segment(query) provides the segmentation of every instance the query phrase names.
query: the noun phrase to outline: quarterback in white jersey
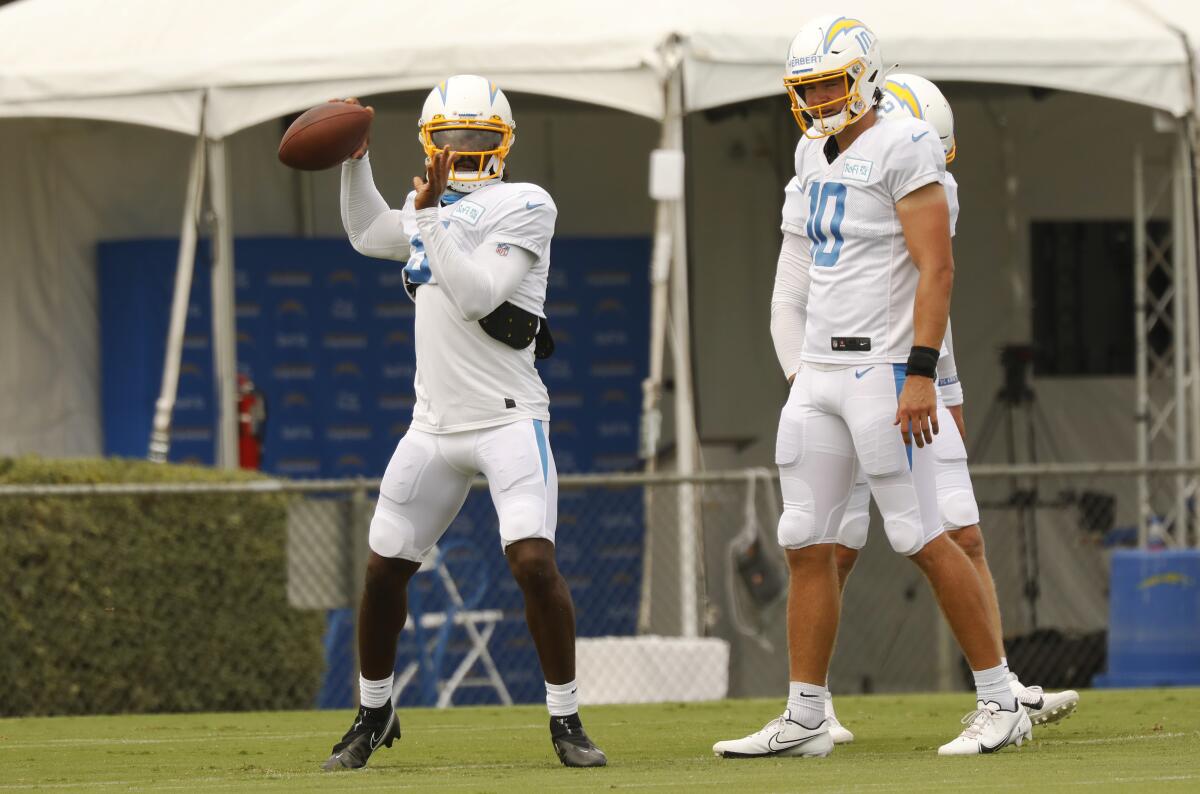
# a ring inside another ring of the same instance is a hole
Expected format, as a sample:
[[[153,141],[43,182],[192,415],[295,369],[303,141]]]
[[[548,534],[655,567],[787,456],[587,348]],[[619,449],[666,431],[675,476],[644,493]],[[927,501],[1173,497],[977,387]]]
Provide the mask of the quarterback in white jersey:
[[[948,323],[937,368],[940,425],[954,430],[942,433],[932,448],[937,485],[938,521],[970,559],[983,583],[996,642],[1003,646],[1001,617],[994,581],[985,556],[983,538],[979,525],[979,512],[968,469],[962,406],[964,399],[954,360],[951,329]],[[953,114],[950,105],[935,84],[917,75],[894,73],[887,78],[878,112],[882,120],[921,118],[934,125],[944,151],[947,166],[954,161],[957,153]],[[840,585],[843,589],[868,536],[870,491],[865,476],[860,476],[848,503],[840,528],[836,558]],[[1078,693],[1072,690],[1050,693],[1037,686],[1025,687],[1014,672],[1008,669],[1009,685],[1035,725],[1055,722],[1072,714],[1078,703]],[[954,235],[959,213],[958,184],[948,170],[943,181],[950,215],[950,234]],[[826,702],[826,714],[835,744],[853,741],[853,734],[839,722],[830,697]],[[1007,658],[1001,658],[1007,671]]]
[[[574,609],[569,590],[556,565],[557,476],[548,438],[549,400],[533,362],[554,350],[544,312],[556,208],[548,193],[534,184],[503,182],[505,159],[514,141],[515,125],[507,98],[494,83],[476,75],[456,75],[437,85],[426,98],[419,123],[419,138],[426,155],[426,178],[416,177],[402,209],[392,211],[375,187],[365,142],[342,169],[341,212],[353,248],[368,256],[404,261],[404,284],[415,303],[416,397],[413,420],[387,467],[369,532],[370,555],[359,616],[360,708],[353,724],[323,766],[328,770],[363,767],[375,749],[400,737],[392,696],[397,640],[407,618],[406,587],[464,504],[473,477],[485,476],[497,512],[502,548],[525,600],[526,618],[545,677],[552,746],[565,766],[604,766],[607,758],[589,739],[579,719],[575,666]]]
[[[786,711],[755,734],[715,743],[713,752],[724,757],[825,756],[834,746],[825,712],[827,673],[838,626],[840,595],[834,559],[842,517],[859,470],[865,473],[892,548],[913,560],[926,575],[975,675],[977,705],[963,734],[938,750],[940,755],[990,752],[1030,737],[1030,721],[1007,685],[978,576],[938,522],[931,446],[937,446],[936,366],[948,316],[953,273],[943,151],[933,126],[917,118],[884,123],[875,114],[885,76],[876,35],[860,20],[832,14],[809,22],[791,42],[783,81],[804,136],[796,148],[796,176],[785,189],[782,243],[772,304],[771,331],[780,363],[793,386],[780,418],[776,452],[784,504],[777,534],[789,564],[788,640],[790,685]]]

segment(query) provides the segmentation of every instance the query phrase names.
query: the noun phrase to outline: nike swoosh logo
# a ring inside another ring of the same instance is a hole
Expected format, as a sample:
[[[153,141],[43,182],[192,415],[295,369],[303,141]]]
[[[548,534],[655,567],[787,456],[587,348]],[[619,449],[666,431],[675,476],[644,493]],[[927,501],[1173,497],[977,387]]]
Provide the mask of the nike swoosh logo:
[[[869,367],[860,371],[856,370],[855,375],[856,379],[860,379],[873,369],[875,367]]]
[[[989,746],[980,742],[980,750],[981,754],[989,754],[997,751],[1002,748],[1006,744],[1002,742],[995,746]]]
[[[527,210],[531,210],[544,205],[546,202],[537,203],[527,202],[526,207]]]
[[[993,746],[986,745],[981,740],[980,745],[980,750],[981,754],[988,754],[993,753],[1001,749],[1008,744],[1014,741],[1014,736],[1020,729],[1018,720],[1014,725],[1006,739]]]
[[[388,734],[395,718],[395,712],[393,712],[389,718],[382,731],[378,734],[372,732],[370,739],[370,745],[373,751],[381,745]]]
[[[803,737],[798,739],[785,741],[780,741],[778,733],[771,736],[768,740],[767,745],[770,750],[776,752],[791,748],[805,741],[811,737]]]
[[[912,142],[916,142],[928,134],[928,130],[918,135],[912,135]]]

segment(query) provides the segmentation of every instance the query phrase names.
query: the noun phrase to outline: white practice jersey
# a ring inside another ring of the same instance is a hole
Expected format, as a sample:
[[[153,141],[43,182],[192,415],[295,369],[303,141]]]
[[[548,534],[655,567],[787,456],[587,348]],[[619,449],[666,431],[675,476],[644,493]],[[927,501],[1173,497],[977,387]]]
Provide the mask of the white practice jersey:
[[[958,183],[951,172],[946,171],[943,183],[949,210],[949,225],[951,238],[955,236],[960,207],[958,196]],[[952,355],[950,344],[949,326],[941,348],[941,355],[943,359]],[[939,382],[943,374],[939,370]]]
[[[411,256],[405,270],[409,282],[422,284],[415,292],[416,399],[412,427],[426,432],[448,433],[500,425],[525,418],[549,420],[549,395],[535,367],[533,345],[518,351],[488,336],[477,322],[464,320],[447,293],[437,283],[424,260],[427,255],[418,233],[413,193],[408,194],[400,219],[410,239]],[[547,192],[534,184],[503,182],[483,187],[440,209],[441,221],[465,255],[485,243],[514,245],[529,251],[538,258],[508,301],[544,319],[550,248],[558,209]]]
[[[950,226],[950,234],[953,238],[956,234],[956,227],[960,209],[958,195],[958,185],[956,180],[951,172],[946,170],[943,183],[949,208]]]
[[[936,132],[927,122],[913,118],[878,122],[859,136],[847,150],[828,163],[824,150],[826,140],[801,139],[795,153],[796,177],[786,186],[782,229],[809,239],[812,258],[803,360],[826,364],[901,363],[907,361],[913,340],[913,309],[919,273],[907,249],[895,203],[921,186],[945,180],[945,155]]]
[[[950,234],[953,238],[956,233],[956,227],[959,214],[958,185],[956,180],[951,172],[946,171],[943,184],[945,190],[949,211]],[[940,355],[945,359],[952,356],[950,328],[948,318],[947,331],[941,349]],[[939,370],[939,384],[943,376]]]

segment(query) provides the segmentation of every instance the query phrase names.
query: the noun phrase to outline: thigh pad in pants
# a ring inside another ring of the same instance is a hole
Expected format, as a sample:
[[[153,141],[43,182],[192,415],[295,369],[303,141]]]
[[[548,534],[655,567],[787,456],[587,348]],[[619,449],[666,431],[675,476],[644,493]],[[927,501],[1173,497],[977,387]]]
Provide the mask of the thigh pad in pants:
[[[500,427],[481,431],[476,449],[476,464],[488,481],[491,495],[499,520],[499,527],[503,548],[520,540],[540,538],[554,543],[557,519],[557,475],[545,423],[540,420],[522,420]]]
[[[838,534],[838,543],[847,547],[860,550],[866,545],[869,527],[869,521],[870,489],[865,476],[859,476],[856,480],[853,490],[845,511]]]
[[[776,462],[779,468],[784,507],[778,526],[778,543],[785,548],[793,549],[838,541],[838,531],[855,476],[856,468],[851,437],[841,417],[820,411],[810,404],[801,389],[807,389],[808,384],[802,380],[795,388],[781,414],[777,439]],[[814,373],[801,369],[800,380]]]
[[[968,468],[968,457],[964,442],[958,431],[952,416],[946,408],[940,407],[938,413],[939,423],[942,429],[932,446],[935,457],[938,505],[942,526],[947,532],[978,524],[980,519],[978,506]]]
[[[405,559],[420,562],[439,540],[464,503],[470,484],[471,476],[451,466],[441,454],[439,436],[411,429],[400,441],[389,463],[380,487],[380,495],[370,527],[369,544],[372,551],[384,557]]]

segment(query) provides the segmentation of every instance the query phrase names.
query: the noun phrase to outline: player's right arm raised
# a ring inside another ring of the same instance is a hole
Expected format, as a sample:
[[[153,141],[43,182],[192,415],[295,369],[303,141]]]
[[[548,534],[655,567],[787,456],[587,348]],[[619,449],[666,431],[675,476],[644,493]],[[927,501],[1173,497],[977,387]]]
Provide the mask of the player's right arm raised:
[[[404,232],[400,210],[390,209],[386,201],[375,186],[369,158],[365,156],[360,159],[347,160],[342,166],[340,200],[340,208],[343,225],[353,248],[361,254],[377,258],[406,261],[410,254],[409,235]]]
[[[400,210],[392,210],[375,186],[371,165],[367,156],[368,137],[342,166],[340,198],[340,212],[344,228],[353,248],[364,256],[403,261],[408,259],[410,254],[409,236],[404,232]],[[330,100],[358,104],[358,99],[351,98],[344,100]],[[374,109],[367,106],[367,111],[374,115]]]

